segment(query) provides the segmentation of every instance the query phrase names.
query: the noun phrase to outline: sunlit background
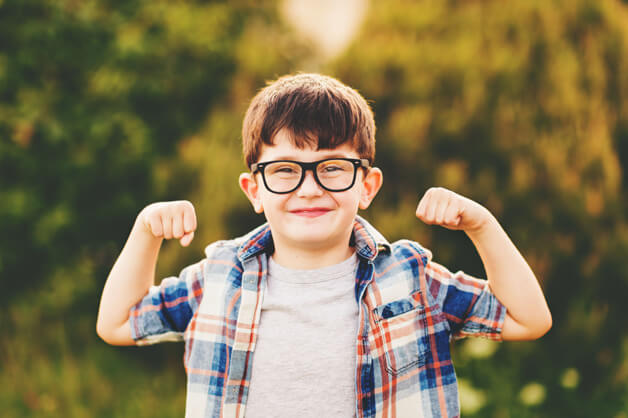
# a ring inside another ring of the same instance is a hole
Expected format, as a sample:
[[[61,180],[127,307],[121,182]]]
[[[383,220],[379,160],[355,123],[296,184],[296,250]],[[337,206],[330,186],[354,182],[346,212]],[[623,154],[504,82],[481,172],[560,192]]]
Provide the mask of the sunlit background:
[[[101,289],[138,213],[148,202],[186,198],[196,205],[200,225],[191,247],[183,250],[176,242],[163,245],[157,276],[175,275],[186,265],[201,258],[206,243],[239,235],[260,223],[237,186],[237,175],[245,169],[240,150],[240,124],[249,100],[268,80],[296,71],[315,71],[332,75],[360,91],[372,103],[378,128],[376,164],[384,171],[384,186],[371,209],[362,214],[392,240],[409,237],[432,249],[438,262],[483,277],[482,263],[464,234],[422,225],[413,215],[420,196],[430,186],[445,186],[484,204],[497,216],[534,269],[546,293],[555,323],[549,334],[536,342],[496,343],[472,338],[454,343],[454,356],[464,417],[628,417],[628,35],[628,2],[619,0],[413,1],[178,1],[0,0],[0,388],[0,416],[11,417],[178,417],[184,415],[185,385],[181,343],[133,349],[108,346],[96,337],[95,321]]]

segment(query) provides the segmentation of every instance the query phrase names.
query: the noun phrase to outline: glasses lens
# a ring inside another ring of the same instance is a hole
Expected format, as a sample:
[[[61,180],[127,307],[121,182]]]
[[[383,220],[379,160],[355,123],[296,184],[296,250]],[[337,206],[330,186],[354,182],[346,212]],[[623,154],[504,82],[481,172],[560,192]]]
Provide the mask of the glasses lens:
[[[319,163],[317,167],[317,176],[322,185],[326,188],[332,190],[341,190],[350,187],[353,181],[355,168],[354,164],[352,162],[343,160],[335,160],[326,160]]]
[[[288,191],[296,187],[300,180],[302,168],[297,164],[289,162],[273,162],[266,165],[264,170],[264,174],[268,188],[272,191],[281,193]]]

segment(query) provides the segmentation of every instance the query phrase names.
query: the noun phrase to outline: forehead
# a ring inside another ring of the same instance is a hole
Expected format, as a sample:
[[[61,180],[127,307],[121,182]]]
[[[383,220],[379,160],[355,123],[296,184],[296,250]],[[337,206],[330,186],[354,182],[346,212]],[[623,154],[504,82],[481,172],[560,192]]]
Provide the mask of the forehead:
[[[322,149],[318,150],[307,145],[302,148],[297,147],[290,139],[289,135],[284,129],[277,133],[273,139],[273,145],[263,144],[259,161],[267,161],[283,159],[288,159],[298,161],[314,161],[334,157],[359,158],[358,153],[350,143],[345,143],[333,149]]]

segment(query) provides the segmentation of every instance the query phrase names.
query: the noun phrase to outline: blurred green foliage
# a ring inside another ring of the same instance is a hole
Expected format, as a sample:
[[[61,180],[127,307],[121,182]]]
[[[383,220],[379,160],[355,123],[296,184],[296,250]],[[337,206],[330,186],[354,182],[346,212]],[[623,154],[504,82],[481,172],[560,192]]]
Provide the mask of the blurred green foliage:
[[[464,416],[484,417],[628,417],[628,303],[628,77],[628,5],[615,0],[537,1],[403,1],[371,2],[366,21],[349,50],[332,62],[318,62],[315,49],[283,22],[276,2],[177,1],[91,1],[0,0],[0,319],[4,337],[0,343],[0,408],[7,417],[182,416],[186,391],[179,344],[137,349],[105,346],[95,335],[95,317],[101,288],[139,210],[153,200],[190,199],[198,209],[199,229],[191,249],[182,250],[177,243],[166,243],[160,257],[158,276],[170,275],[199,258],[206,243],[240,234],[264,220],[252,212],[237,185],[237,175],[245,169],[240,152],[240,123],[249,100],[266,81],[286,73],[312,69],[333,75],[360,91],[374,106],[378,128],[376,164],[384,170],[385,186],[365,216],[391,239],[412,238],[431,248],[440,263],[482,277],[481,262],[465,235],[420,224],[413,215],[420,196],[429,186],[444,186],[477,200],[495,213],[540,278],[554,316],[554,329],[538,342],[498,344],[473,339],[454,344]]]

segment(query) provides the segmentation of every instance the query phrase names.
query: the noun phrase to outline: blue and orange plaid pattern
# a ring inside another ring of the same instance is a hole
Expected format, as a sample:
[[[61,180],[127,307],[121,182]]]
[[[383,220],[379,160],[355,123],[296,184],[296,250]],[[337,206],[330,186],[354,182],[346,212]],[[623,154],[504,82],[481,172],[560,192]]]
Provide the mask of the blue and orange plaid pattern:
[[[460,415],[457,382],[450,354],[450,339],[473,335],[499,340],[506,309],[491,293],[486,281],[473,278],[461,272],[453,273],[432,261],[430,252],[414,242],[403,240],[390,244],[366,221],[357,216],[354,226],[352,241],[360,260],[355,287],[355,297],[359,307],[359,330],[356,339],[357,360],[356,371],[356,417],[455,417]],[[234,240],[217,242],[207,247],[205,259],[184,269],[179,277],[166,279],[158,286],[153,286],[146,297],[130,310],[130,320],[133,337],[138,345],[177,340],[185,341],[184,365],[188,376],[186,410],[186,417],[244,417],[263,297],[267,276],[267,258],[272,250],[272,236],[268,225],[263,225],[245,236]]]

